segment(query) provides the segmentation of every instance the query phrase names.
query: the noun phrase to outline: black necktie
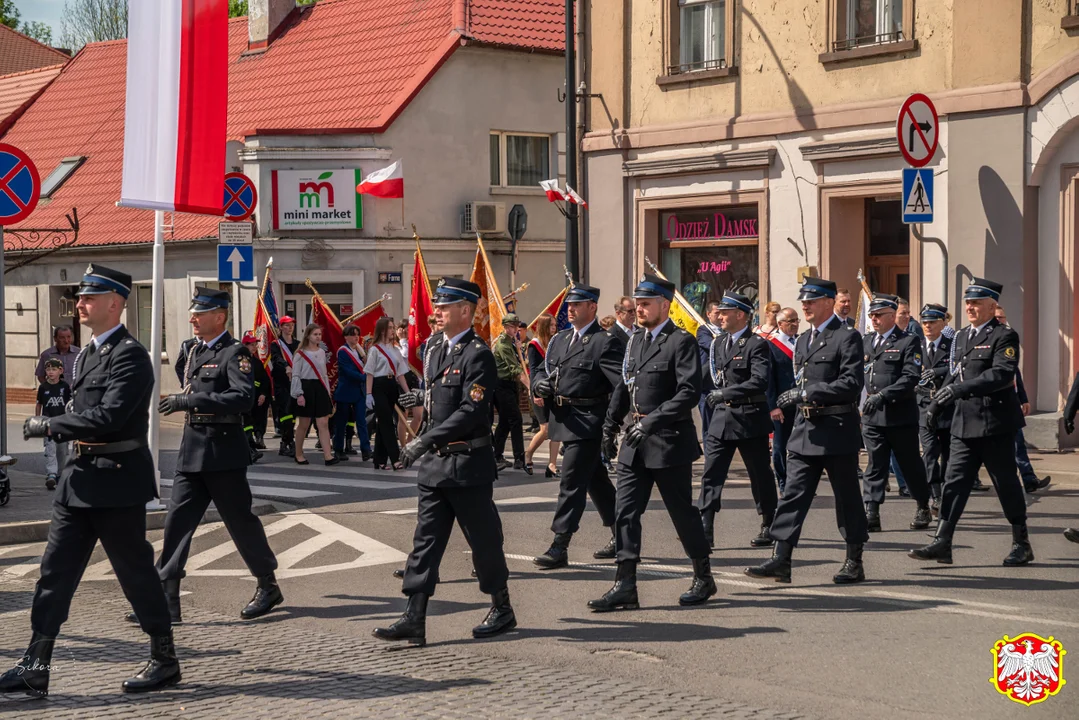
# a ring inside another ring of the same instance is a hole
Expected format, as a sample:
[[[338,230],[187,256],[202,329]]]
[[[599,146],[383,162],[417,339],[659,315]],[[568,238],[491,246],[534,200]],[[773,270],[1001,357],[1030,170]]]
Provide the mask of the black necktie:
[[[574,331],[571,336],[571,339],[568,347],[570,348],[574,347],[578,339],[578,335],[577,331]]]
[[[819,334],[819,333],[818,329],[814,328],[811,333],[811,336],[810,345],[814,344]]]
[[[644,349],[647,353],[648,348],[649,349],[653,339],[652,332],[647,330],[646,329],[644,337]]]

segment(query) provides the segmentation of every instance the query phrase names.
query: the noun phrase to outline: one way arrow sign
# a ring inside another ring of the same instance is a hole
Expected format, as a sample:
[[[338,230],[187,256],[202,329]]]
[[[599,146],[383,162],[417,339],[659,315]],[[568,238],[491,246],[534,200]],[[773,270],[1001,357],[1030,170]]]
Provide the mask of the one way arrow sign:
[[[218,245],[218,282],[252,282],[254,278],[253,246]]]

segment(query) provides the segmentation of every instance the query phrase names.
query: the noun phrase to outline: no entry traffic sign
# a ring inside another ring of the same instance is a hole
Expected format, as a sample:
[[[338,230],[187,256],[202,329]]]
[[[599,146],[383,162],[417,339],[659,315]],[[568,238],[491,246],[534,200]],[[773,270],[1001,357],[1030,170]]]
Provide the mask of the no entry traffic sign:
[[[934,105],[925,94],[915,93],[908,97],[901,106],[897,120],[897,138],[902,155],[912,167],[923,167],[931,161],[938,147],[939,135],[938,131],[939,121]]]
[[[224,215],[228,220],[237,221],[247,220],[254,212],[257,204],[257,192],[251,179],[242,173],[233,172],[225,175],[224,202]]]
[[[40,177],[34,164],[23,151],[11,145],[0,143],[0,226],[15,224],[26,218],[35,210],[40,194]]]

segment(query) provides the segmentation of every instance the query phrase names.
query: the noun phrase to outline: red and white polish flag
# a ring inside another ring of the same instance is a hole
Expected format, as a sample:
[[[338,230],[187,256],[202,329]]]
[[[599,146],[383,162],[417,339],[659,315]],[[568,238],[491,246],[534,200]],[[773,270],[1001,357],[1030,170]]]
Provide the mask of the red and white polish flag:
[[[367,194],[381,198],[403,198],[404,194],[403,167],[402,161],[398,160],[386,167],[375,171],[367,175],[357,187],[357,194]]]
[[[550,202],[564,201],[568,200],[565,194],[557,185],[557,179],[549,179],[539,183],[541,187],[545,192],[547,197]]]
[[[567,201],[578,205],[584,209],[588,208],[587,202],[576,192],[568,185],[566,187],[566,197]]]
[[[228,0],[130,0],[128,18],[127,69],[123,177],[120,205],[130,207],[218,215],[223,215],[222,198],[226,158],[226,123],[228,84]]]

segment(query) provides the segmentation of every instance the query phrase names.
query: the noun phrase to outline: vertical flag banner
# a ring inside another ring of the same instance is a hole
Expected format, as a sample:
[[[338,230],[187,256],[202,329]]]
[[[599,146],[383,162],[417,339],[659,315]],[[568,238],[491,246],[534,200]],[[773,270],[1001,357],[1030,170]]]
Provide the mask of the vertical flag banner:
[[[409,353],[408,361],[411,368],[416,371],[419,376],[423,378],[423,359],[420,355],[421,347],[431,334],[431,330],[428,320],[433,312],[432,294],[425,265],[417,237],[417,247],[415,253],[415,260],[412,291],[409,313],[408,345]]]
[[[225,169],[228,68],[228,0],[154,0],[129,3],[123,177],[120,205],[131,207],[221,216]]]
[[[271,274],[273,259],[271,256],[267,263],[262,288],[260,294],[260,300],[271,324],[273,329],[276,331],[279,325],[278,314],[278,308],[272,282]]]
[[[363,339],[373,336],[376,324],[379,319],[387,315],[382,306],[382,302],[389,299],[389,295],[383,295],[383,297],[360,310],[342,321],[342,325],[355,324],[360,330]]]
[[[470,280],[480,286],[481,292],[480,299],[477,305],[474,326],[476,333],[489,344],[502,333],[502,319],[506,313],[505,307],[502,302],[502,296],[499,290],[489,263],[481,238],[477,237],[478,247]]]
[[[541,316],[545,314],[549,314],[556,319],[556,331],[560,331],[569,326],[568,317],[568,308],[564,301],[565,296],[569,288],[567,287],[560,291],[542,312],[528,325],[528,329],[534,334],[536,331],[536,326]]]
[[[270,379],[272,393],[273,383],[271,370],[270,349],[272,343],[277,337],[276,325],[270,315],[261,297],[257,299],[253,323],[253,332],[257,339],[257,351],[258,359],[264,366]]]
[[[330,386],[331,394],[336,387],[338,374],[337,357],[337,350],[345,344],[342,324],[333,311],[325,302],[309,280],[305,282],[313,294],[312,300],[311,321],[322,328],[322,342],[327,346],[327,380]]]

